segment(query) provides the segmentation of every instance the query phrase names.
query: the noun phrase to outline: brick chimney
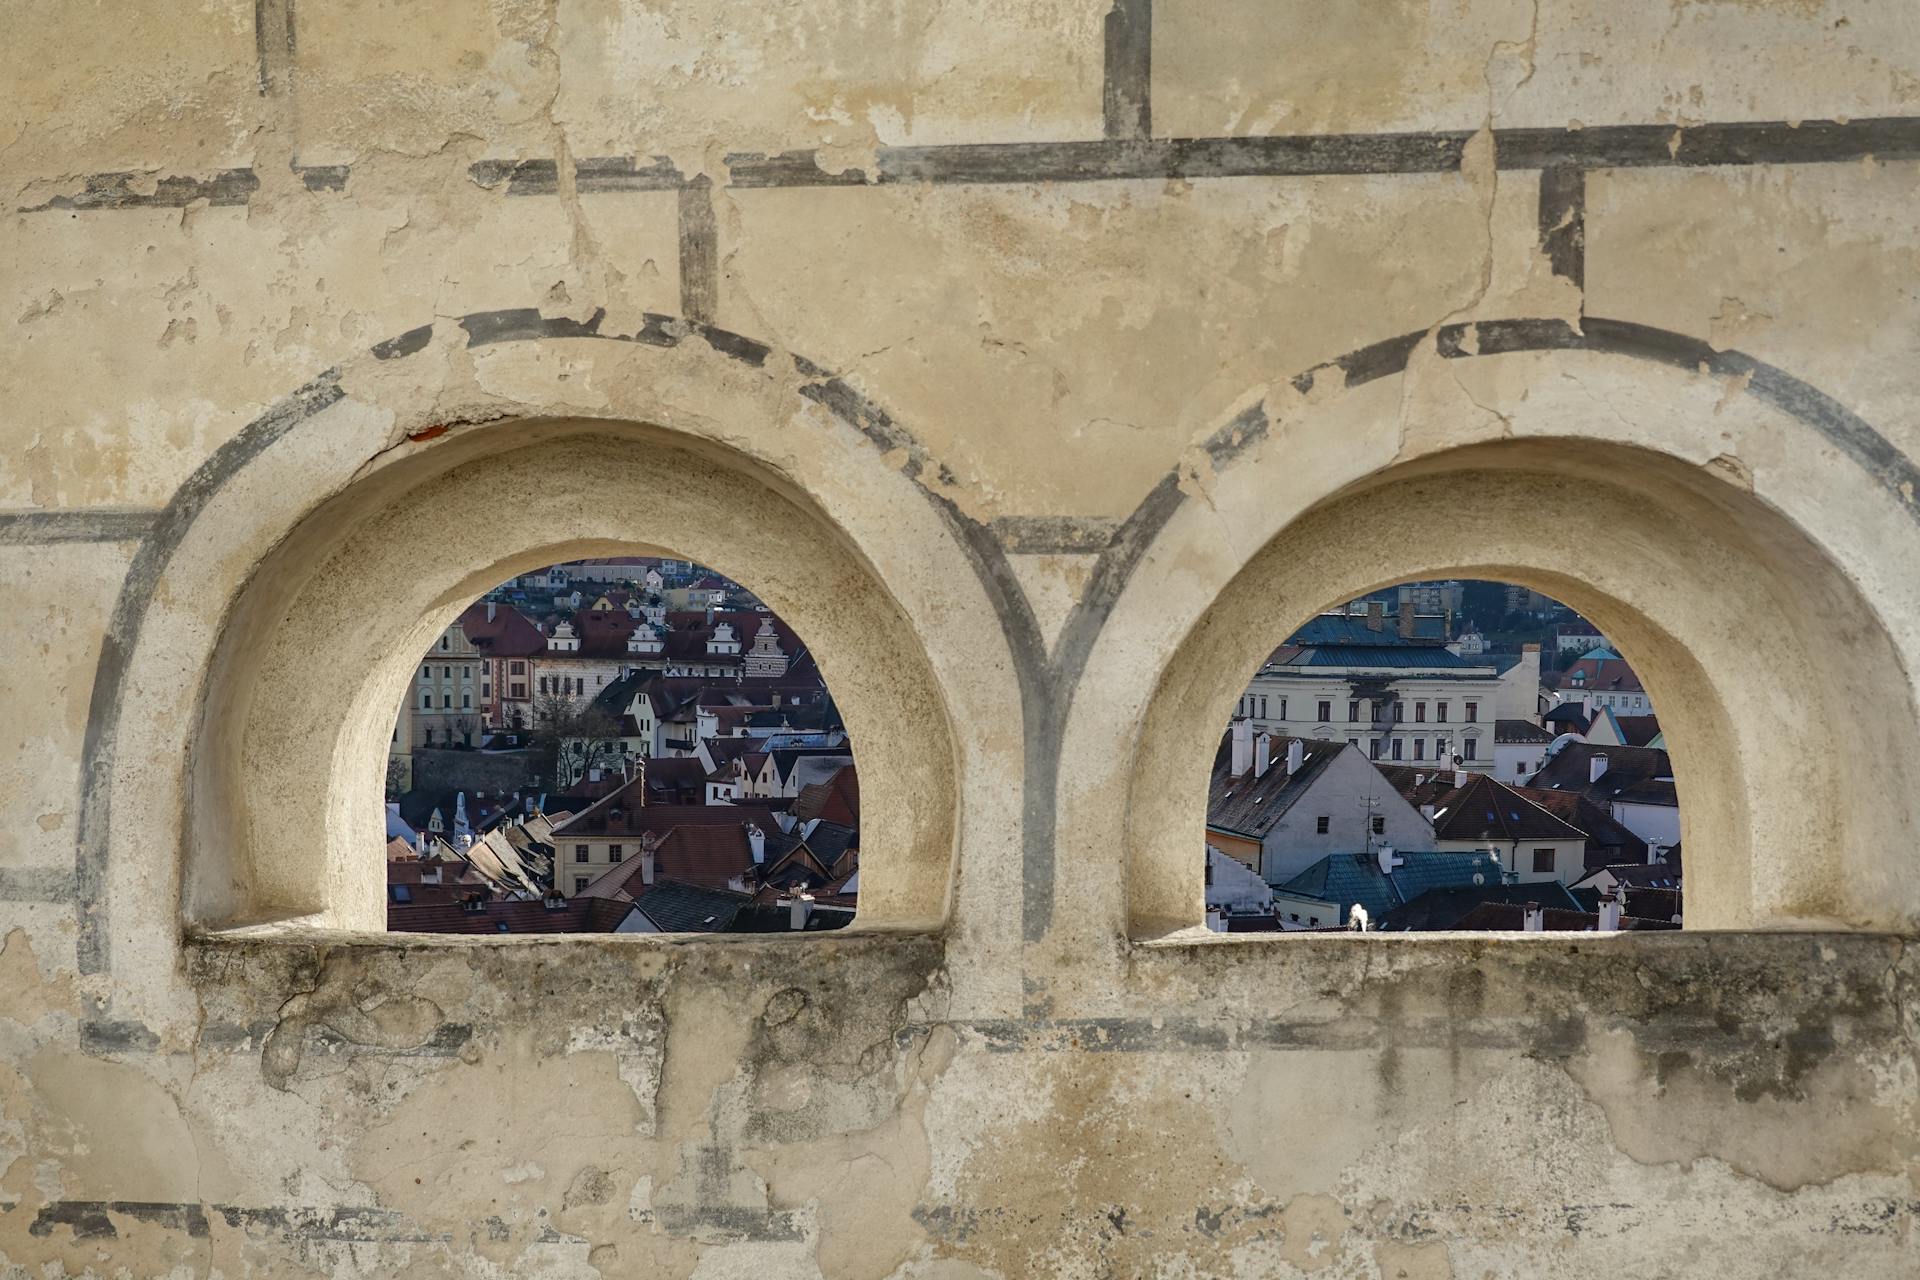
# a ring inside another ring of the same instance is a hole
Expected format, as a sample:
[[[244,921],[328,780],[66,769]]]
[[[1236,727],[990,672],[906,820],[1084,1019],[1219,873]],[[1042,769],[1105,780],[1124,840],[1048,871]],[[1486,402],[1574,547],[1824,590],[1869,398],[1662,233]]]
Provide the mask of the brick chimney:
[[[1250,723],[1243,717],[1236,717],[1232,722],[1230,731],[1231,743],[1230,776],[1237,779],[1247,774],[1252,764],[1252,744]]]
[[[1383,630],[1384,624],[1384,604],[1378,600],[1367,600],[1367,626],[1370,631],[1378,632]]]
[[[1414,603],[1408,600],[1399,602],[1398,609],[1398,628],[1401,638],[1410,640],[1414,638],[1415,632],[1415,618]]]

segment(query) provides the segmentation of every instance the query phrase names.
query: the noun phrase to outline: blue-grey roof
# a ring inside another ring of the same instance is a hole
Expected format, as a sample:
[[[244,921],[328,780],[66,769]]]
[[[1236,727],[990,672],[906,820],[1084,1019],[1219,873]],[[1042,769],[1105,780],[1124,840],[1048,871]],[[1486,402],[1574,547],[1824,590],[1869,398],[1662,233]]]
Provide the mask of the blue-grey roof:
[[[1343,922],[1356,902],[1377,922],[1396,907],[1412,901],[1432,889],[1467,885],[1500,883],[1503,869],[1485,853],[1449,852],[1409,852],[1394,855],[1403,861],[1390,875],[1381,873],[1376,853],[1329,855],[1278,887],[1279,891],[1336,903]]]
[[[1431,668],[1488,670],[1494,665],[1490,662],[1463,658],[1438,645],[1413,645],[1391,646],[1372,644],[1331,644],[1304,647],[1283,659],[1279,666],[1329,666],[1392,669],[1410,669]]]
[[[1379,630],[1370,629],[1366,615],[1331,613],[1317,615],[1293,634],[1288,643],[1294,645],[1357,645],[1409,647],[1443,644],[1448,638],[1444,633],[1445,618],[1438,615],[1416,615],[1414,622],[1415,636],[1410,639],[1400,636],[1398,616],[1389,609]]]

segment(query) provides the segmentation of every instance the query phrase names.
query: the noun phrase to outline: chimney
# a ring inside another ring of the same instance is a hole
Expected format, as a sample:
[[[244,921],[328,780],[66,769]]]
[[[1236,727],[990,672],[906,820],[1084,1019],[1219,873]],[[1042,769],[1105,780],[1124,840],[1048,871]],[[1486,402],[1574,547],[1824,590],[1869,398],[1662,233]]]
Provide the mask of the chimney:
[[[1263,777],[1271,766],[1271,735],[1262,733],[1254,740],[1254,772],[1256,777]]]
[[[1302,767],[1304,759],[1304,745],[1298,738],[1289,742],[1286,759],[1287,772],[1289,776],[1296,774]]]
[[[1378,632],[1383,630],[1384,620],[1384,604],[1378,600],[1368,600],[1367,605],[1367,626],[1370,631]]]
[[[1608,767],[1608,756],[1603,753],[1596,753],[1589,758],[1589,783],[1596,783],[1606,774]]]
[[[1456,769],[1453,774],[1453,784],[1455,788],[1464,788],[1468,782],[1468,772],[1463,769]]]
[[[1524,904],[1523,925],[1523,930],[1527,932],[1544,932],[1544,913],[1539,903],[1535,902],[1528,902]]]
[[[815,899],[809,894],[801,893],[795,895],[790,904],[790,930],[803,931],[810,917]]]
[[[1415,622],[1414,603],[1410,600],[1400,601],[1398,608],[1398,627],[1400,636],[1404,639],[1412,640],[1415,633]]]
[[[1425,803],[1420,806],[1420,810],[1422,817],[1431,822],[1437,814],[1436,806],[1431,803]]]
[[[489,599],[486,605],[486,620],[490,622],[495,621],[496,611],[496,604],[493,600]]]
[[[642,879],[643,885],[654,885],[656,877],[656,849],[660,838],[652,833],[643,833],[640,843],[640,855]]]
[[[765,835],[762,829],[756,825],[750,823],[747,827],[747,834],[753,863],[757,866],[764,865],[766,853],[765,846]]]
[[[1251,724],[1243,717],[1236,717],[1231,724],[1231,743],[1230,776],[1236,778],[1244,776],[1250,769],[1252,758]]]
[[[1377,859],[1381,875],[1390,875],[1394,869],[1404,864],[1404,859],[1397,857],[1392,846],[1383,844],[1377,851]]]
[[[1599,930],[1603,932],[1612,932],[1619,931],[1621,925],[1622,905],[1616,889],[1603,894],[1599,904]]]

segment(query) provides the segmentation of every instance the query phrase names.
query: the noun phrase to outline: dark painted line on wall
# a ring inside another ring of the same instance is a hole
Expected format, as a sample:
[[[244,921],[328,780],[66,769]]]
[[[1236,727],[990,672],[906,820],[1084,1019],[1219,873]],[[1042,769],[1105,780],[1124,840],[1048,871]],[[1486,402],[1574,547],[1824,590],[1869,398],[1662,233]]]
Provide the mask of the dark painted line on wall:
[[[117,756],[117,736],[129,658],[135,647],[162,572],[199,513],[224,482],[297,424],[344,398],[338,367],[326,371],[271,407],[219,447],[181,484],[140,544],[109,619],[96,670],[82,750],[82,770],[77,839],[76,886],[78,935],[76,941],[77,968],[83,974],[107,972],[111,962],[111,942],[105,886],[111,846],[111,784]]]
[[[1585,197],[1586,175],[1584,170],[1568,166],[1551,166],[1540,170],[1538,223],[1541,246],[1554,275],[1568,280],[1584,292],[1585,272]]]
[[[727,154],[729,185],[742,189],[907,184],[972,184],[1450,173],[1457,170],[1473,130],[1414,133],[1192,138],[1121,137],[1079,141],[967,144],[879,149],[874,168],[828,169],[814,151]],[[1697,126],[1629,125],[1572,129],[1510,129],[1495,131],[1497,168],[1516,171],[1839,163],[1871,157],[1884,161],[1920,160],[1920,116],[1847,121],[1718,123]],[[149,192],[134,190],[150,176],[117,171],[88,176],[81,191],[22,208],[18,212],[177,208],[204,199],[216,206],[245,204],[260,185],[252,169],[226,169],[206,177],[166,176]],[[576,190],[582,194],[679,191],[687,181],[669,158],[596,157],[576,163]],[[558,192],[557,165],[553,159],[483,160],[469,167],[476,184],[514,196],[554,195]],[[351,173],[346,165],[295,166],[310,192],[343,192]]]
[[[810,150],[767,156],[746,152],[727,156],[732,186],[754,187],[912,183],[1012,183],[1112,180],[1443,173],[1457,170],[1473,130],[1408,133],[1098,140],[1090,141],[969,144],[879,149],[872,174],[856,168],[833,174],[820,168]],[[1722,123],[1683,129],[1664,125],[1632,125],[1571,129],[1496,129],[1495,160],[1501,170],[1673,167],[1847,162],[1871,155],[1882,160],[1920,159],[1920,116],[1848,121]]]
[[[294,16],[294,0],[255,0],[255,36],[258,71],[258,91],[261,96],[280,96],[290,92],[293,60],[296,50],[296,32]]]
[[[1089,554],[1101,552],[1112,542],[1121,522],[1109,517],[1020,515],[999,517],[992,520],[989,527],[1009,554]]]
[[[18,212],[114,210],[148,208],[182,208],[202,200],[215,207],[245,205],[259,186],[259,178],[250,168],[223,169],[205,177],[172,175],[159,177],[125,171],[87,175],[81,190],[69,195],[57,195],[38,205],[20,207]]]
[[[158,510],[117,508],[0,511],[0,546],[35,545],[59,543],[110,543],[136,541],[145,536],[158,516]]]
[[[713,202],[711,179],[701,173],[680,188],[677,201],[681,314],[691,321],[709,325],[717,315],[719,262],[717,218]]]
[[[1152,0],[1115,0],[1104,21],[1103,134],[1110,139],[1144,139],[1151,135],[1151,82]]]
[[[588,157],[574,162],[575,190],[580,194],[679,190],[686,180],[668,157],[653,157],[643,164],[633,157]],[[478,161],[469,167],[470,179],[488,190],[501,189],[510,196],[554,195],[558,192],[558,163],[553,159],[493,160]]]

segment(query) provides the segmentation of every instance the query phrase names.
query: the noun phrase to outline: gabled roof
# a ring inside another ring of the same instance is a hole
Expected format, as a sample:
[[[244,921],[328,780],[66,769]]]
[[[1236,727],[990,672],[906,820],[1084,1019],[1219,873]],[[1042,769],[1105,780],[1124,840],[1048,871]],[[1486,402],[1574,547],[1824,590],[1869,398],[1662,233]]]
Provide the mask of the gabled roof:
[[[723,932],[729,928],[740,911],[750,900],[749,895],[722,889],[708,888],[671,880],[658,880],[634,901],[634,907],[663,932]]]
[[[1561,674],[1558,686],[1561,691],[1644,692],[1640,680],[1626,661],[1608,650],[1599,647],[1568,666]]]
[[[1583,911],[1583,905],[1559,882],[1465,885],[1431,889],[1413,900],[1391,910],[1377,924],[1382,931],[1421,931],[1452,930],[1460,927],[1460,921],[1476,908],[1486,903],[1537,904],[1543,908],[1556,908],[1571,911]]]
[[[1235,778],[1231,773],[1231,730],[1227,732],[1217,753],[1210,783],[1207,827],[1260,840],[1312,786],[1346,744],[1269,735],[1271,760],[1267,773],[1257,776],[1251,770]],[[1301,767],[1290,775],[1286,768],[1288,749],[1296,739],[1303,747]]]
[[[817,817],[852,827],[858,827],[859,797],[856,765],[850,763],[839,768],[827,782],[805,785],[795,800],[791,810],[795,818],[803,820]]]
[[[1389,609],[1384,612],[1379,630],[1370,628],[1368,615],[1343,612],[1323,613],[1310,620],[1290,637],[1288,643],[1295,646],[1333,646],[1440,647],[1446,643],[1445,616],[1436,614],[1415,614],[1414,619],[1414,636],[1409,638],[1400,635],[1399,616],[1395,610]]]
[[[1550,743],[1556,735],[1530,721],[1518,719],[1498,719],[1495,723],[1495,742],[1500,743]]]
[[[1463,841],[1490,839],[1502,841],[1531,840],[1585,840],[1585,833],[1485,773],[1470,773],[1464,786],[1455,786],[1453,772],[1426,773],[1403,766],[1380,766],[1381,772],[1410,805],[1434,807],[1430,821],[1437,839]]]
[[[1485,903],[1477,907],[1454,926],[1462,931],[1522,931],[1524,927],[1525,906],[1518,903]],[[1548,908],[1543,911],[1543,932],[1597,932],[1599,927],[1598,915],[1583,911]],[[1623,916],[1619,924],[1622,931],[1641,931],[1675,929],[1681,927],[1667,920],[1652,920]]]
[[[1650,746],[1660,736],[1661,732],[1656,715],[1615,715],[1615,721],[1626,743],[1633,746]]]
[[[1394,908],[1414,900],[1431,889],[1461,885],[1501,883],[1503,871],[1497,862],[1482,853],[1424,851],[1396,854],[1401,863],[1390,873],[1381,872],[1376,853],[1331,854],[1277,888],[1276,893],[1289,893],[1337,904],[1342,923],[1355,903],[1363,906],[1374,921],[1382,919]]]
[[[1596,804],[1581,792],[1515,786],[1514,791],[1586,834],[1586,866],[1590,869],[1627,861],[1644,861],[1646,850],[1645,841],[1613,818],[1606,808]]]
[[[538,626],[512,605],[494,602],[494,618],[487,619],[488,602],[483,600],[470,606],[460,615],[459,624],[471,645],[480,653],[495,657],[524,657],[546,652],[547,639]]]
[[[390,931],[465,934],[516,934],[591,933],[612,932],[629,910],[626,903],[575,897],[551,908],[545,901],[492,900],[485,902],[482,910],[469,910],[459,903],[387,903],[387,926]]]
[[[1616,799],[1639,803],[1677,805],[1669,757],[1663,749],[1570,742],[1559,749],[1529,781],[1530,787],[1579,792],[1602,806]],[[1589,781],[1591,758],[1597,755],[1607,757],[1606,772],[1596,780]]]

